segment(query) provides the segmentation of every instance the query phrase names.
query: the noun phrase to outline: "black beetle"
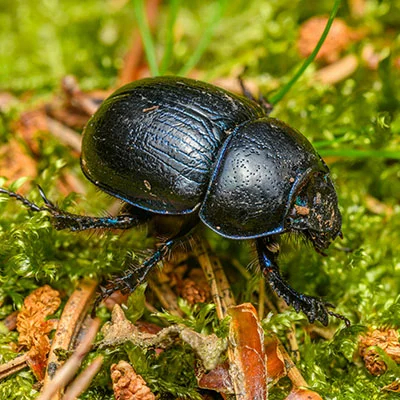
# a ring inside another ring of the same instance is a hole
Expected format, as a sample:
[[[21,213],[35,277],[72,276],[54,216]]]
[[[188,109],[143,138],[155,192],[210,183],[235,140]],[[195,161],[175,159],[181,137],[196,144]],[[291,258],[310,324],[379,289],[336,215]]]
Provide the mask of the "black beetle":
[[[257,101],[243,88],[247,97],[237,95],[207,83],[179,77],[157,77],[140,80],[124,86],[107,98],[89,121],[83,133],[81,167],[86,177],[103,191],[122,200],[125,204],[117,217],[98,218],[67,213],[59,209],[42,194],[46,206],[40,207],[17,194],[1,188],[1,192],[16,198],[35,211],[49,211],[54,218],[56,228],[77,231],[94,228],[130,228],[146,221],[156,214],[185,216],[183,224],[178,233],[162,244],[154,254],[144,262],[141,268],[132,269],[103,291],[103,298],[117,289],[131,293],[146,277],[149,272],[181,238],[188,234],[200,220],[218,234],[231,239],[254,239],[261,268],[272,288],[290,305],[306,314],[311,323],[317,320],[327,326],[328,314],[349,321],[328,309],[333,306],[316,298],[298,293],[282,279],[277,262],[279,251],[278,236],[286,232],[301,232],[320,254],[337,236],[341,236],[341,215],[338,208],[337,196],[330,177],[328,167],[303,135],[283,122],[268,116],[270,108],[261,101]]]

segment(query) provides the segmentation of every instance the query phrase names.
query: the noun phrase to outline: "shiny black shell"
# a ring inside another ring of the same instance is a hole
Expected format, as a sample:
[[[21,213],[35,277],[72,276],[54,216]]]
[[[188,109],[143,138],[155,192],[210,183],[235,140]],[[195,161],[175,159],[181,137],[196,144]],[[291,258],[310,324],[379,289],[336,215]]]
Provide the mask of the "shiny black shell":
[[[232,238],[248,238],[284,232],[286,215],[293,204],[293,196],[311,173],[316,172],[329,173],[328,169],[305,137],[279,120],[268,117],[265,110],[256,102],[203,82],[177,77],[159,77],[140,80],[122,87],[105,100],[86,126],[83,137],[81,164],[85,176],[104,191],[131,204],[155,213],[176,215],[197,212],[204,223],[221,235]]]

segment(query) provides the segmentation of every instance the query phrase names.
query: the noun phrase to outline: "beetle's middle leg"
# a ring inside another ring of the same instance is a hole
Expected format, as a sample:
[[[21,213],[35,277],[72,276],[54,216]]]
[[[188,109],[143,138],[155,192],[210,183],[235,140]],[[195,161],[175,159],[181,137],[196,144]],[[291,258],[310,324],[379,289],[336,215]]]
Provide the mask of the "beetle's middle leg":
[[[47,198],[43,191],[39,185],[39,192],[44,202],[44,206],[37,205],[21,195],[0,187],[0,193],[4,194],[21,202],[30,210],[36,212],[46,212],[51,214],[53,226],[58,230],[62,230],[67,229],[73,231],[81,231],[91,229],[128,229],[148,221],[152,216],[152,214],[144,210],[126,204],[117,216],[97,217],[75,214],[64,211],[60,209],[52,202]]]
[[[106,298],[119,289],[123,293],[131,293],[140,285],[145,282],[148,275],[156,266],[158,262],[162,260],[175,246],[177,244],[195,228],[199,221],[197,213],[187,215],[184,221],[178,232],[159,246],[157,250],[139,266],[129,265],[125,274],[111,282],[105,287],[101,288],[101,294],[96,301],[94,309],[102,299]]]
[[[335,307],[331,304],[323,301],[317,298],[302,294],[293,289],[283,278],[280,273],[277,261],[279,253],[279,245],[277,241],[270,237],[256,238],[256,245],[260,264],[262,271],[272,288],[279,296],[283,298],[288,305],[292,305],[297,312],[301,311],[305,314],[311,323],[318,319],[323,325],[328,326],[328,314],[343,320],[348,325],[350,325],[349,320],[339,314],[332,312],[329,308]]]

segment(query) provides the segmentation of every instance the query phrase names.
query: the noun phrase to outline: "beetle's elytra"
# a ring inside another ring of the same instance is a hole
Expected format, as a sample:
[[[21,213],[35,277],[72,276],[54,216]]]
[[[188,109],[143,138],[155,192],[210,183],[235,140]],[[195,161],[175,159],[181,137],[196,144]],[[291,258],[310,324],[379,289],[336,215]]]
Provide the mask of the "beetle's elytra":
[[[277,262],[279,252],[278,237],[285,232],[299,232],[311,241],[317,251],[322,252],[341,232],[341,217],[338,207],[337,196],[330,177],[328,167],[303,135],[283,122],[268,116],[269,110],[254,99],[234,94],[207,83],[179,77],[159,77],[140,80],[122,87],[105,100],[89,121],[83,135],[81,166],[86,177],[105,192],[122,200],[124,204],[120,214],[112,218],[97,218],[66,213],[54,206],[44,195],[45,207],[39,207],[21,196],[3,189],[1,191],[20,200],[34,211],[48,210],[54,218],[56,229],[82,230],[93,228],[119,228],[126,229],[146,221],[156,214],[185,216],[185,221],[179,232],[163,244],[139,269],[131,270],[105,291],[105,296],[118,289],[129,292],[134,290],[168,251],[200,221],[222,236],[233,239],[254,239],[261,268],[271,286],[287,303],[304,312],[310,321],[318,320],[327,326],[329,314],[345,319],[329,310],[330,304],[295,291],[282,279]]]

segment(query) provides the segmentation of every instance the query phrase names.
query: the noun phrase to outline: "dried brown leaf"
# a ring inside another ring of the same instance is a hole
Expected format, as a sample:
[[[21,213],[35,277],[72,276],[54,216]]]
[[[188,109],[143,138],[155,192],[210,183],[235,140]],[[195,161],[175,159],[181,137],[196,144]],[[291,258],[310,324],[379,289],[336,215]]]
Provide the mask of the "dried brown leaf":
[[[388,385],[385,386],[381,389],[385,391],[397,392],[395,393],[400,393],[400,380],[398,379]]]
[[[367,333],[365,336],[361,336],[359,340],[359,354],[363,359],[368,370],[372,375],[381,375],[387,370],[387,366],[377,351],[377,350],[372,347],[379,347],[391,358],[397,363],[400,363],[400,351],[399,334],[397,330],[393,329],[377,329]]]
[[[1,146],[0,149],[0,176],[6,177],[10,182],[14,181],[23,176],[30,177],[35,177],[37,173],[36,164],[35,160],[27,154],[22,144],[12,137],[8,143]],[[23,188],[19,190],[23,193]]]
[[[28,349],[28,363],[38,380],[44,379],[44,372],[47,361],[47,355],[50,350],[50,340],[48,336],[51,330],[55,329],[55,320],[46,320],[46,318],[57,310],[61,302],[58,291],[53,290],[50,286],[46,285],[35,290],[24,300],[24,304],[17,317],[17,329],[20,335],[18,341],[19,345]]]
[[[217,365],[215,368],[207,373],[203,373],[198,376],[198,384],[200,388],[204,389],[217,391],[219,393],[234,394],[234,390],[231,378],[229,372],[229,362],[227,361],[222,364]]]
[[[264,332],[259,322],[256,310],[251,304],[247,303],[241,305],[229,308],[229,314],[232,318],[230,326],[229,338],[230,366],[230,375],[234,386],[236,397],[243,400],[252,399],[267,399],[267,380],[266,357],[264,346]]]
[[[278,339],[275,337],[269,337],[265,339],[265,351],[267,359],[267,378],[268,382],[275,382],[283,377],[287,375],[286,367],[284,358],[280,350]]]

